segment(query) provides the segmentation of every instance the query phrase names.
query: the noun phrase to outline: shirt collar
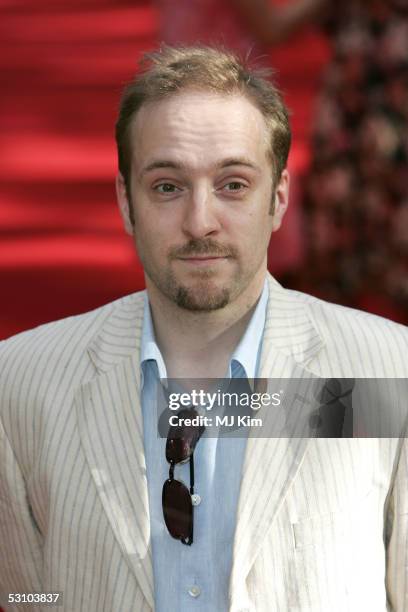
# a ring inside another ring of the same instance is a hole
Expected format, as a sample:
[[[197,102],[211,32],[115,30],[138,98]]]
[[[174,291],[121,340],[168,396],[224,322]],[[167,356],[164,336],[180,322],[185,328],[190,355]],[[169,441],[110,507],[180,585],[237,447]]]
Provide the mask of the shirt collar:
[[[140,356],[142,383],[143,388],[144,365],[150,360],[155,361],[157,365],[159,378],[163,379],[167,378],[167,373],[165,364],[160,350],[156,342],[147,291],[146,291],[144,299],[144,312],[142,330],[141,352]]]
[[[232,354],[229,365],[229,377],[233,377],[237,365],[243,368],[245,376],[249,379],[256,378],[257,371],[260,352],[260,347],[264,329],[266,316],[266,309],[268,298],[268,283],[265,281],[262,293],[245,331],[238,345]]]
[[[265,279],[264,287],[255,309],[244,333],[238,345],[234,351],[229,362],[228,375],[230,377],[240,376],[239,371],[242,367],[245,376],[249,379],[255,378],[258,368],[261,342],[266,318],[266,309],[268,298],[268,283]],[[159,378],[164,380],[167,376],[166,367],[160,350],[155,339],[153,324],[147,292],[145,293],[145,304],[142,331],[141,354],[140,360],[141,366],[141,382],[143,388],[144,368],[147,362],[151,360],[156,362]]]

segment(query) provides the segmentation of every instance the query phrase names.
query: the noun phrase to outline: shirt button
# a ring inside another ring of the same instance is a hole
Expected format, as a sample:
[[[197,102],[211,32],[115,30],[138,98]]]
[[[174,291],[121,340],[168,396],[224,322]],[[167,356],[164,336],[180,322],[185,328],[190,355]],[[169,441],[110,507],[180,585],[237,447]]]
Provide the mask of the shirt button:
[[[201,591],[200,587],[199,587],[196,585],[195,585],[191,587],[190,588],[188,591],[189,595],[194,598],[198,597],[200,595]]]
[[[192,504],[193,506],[197,506],[201,503],[201,499],[200,495],[196,494],[192,494],[194,495],[191,495]]]

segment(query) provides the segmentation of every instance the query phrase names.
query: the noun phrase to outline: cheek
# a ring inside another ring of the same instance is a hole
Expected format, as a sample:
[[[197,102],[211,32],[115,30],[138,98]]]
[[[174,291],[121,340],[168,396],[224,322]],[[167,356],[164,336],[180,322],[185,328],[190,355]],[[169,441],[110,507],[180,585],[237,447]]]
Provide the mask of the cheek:
[[[247,234],[245,241],[247,254],[247,258],[255,263],[260,263],[267,254],[268,247],[272,231],[271,225],[272,223],[272,216],[268,214],[261,217],[256,215],[248,220]]]
[[[244,242],[252,245],[254,250],[265,248],[264,244],[269,238],[272,228],[273,217],[269,213],[269,209],[264,208],[261,213],[259,210],[251,212],[247,215],[241,224],[240,233]]]
[[[153,242],[156,241],[169,241],[169,236],[176,235],[180,223],[178,211],[174,208],[164,206],[160,207],[151,203],[147,203],[135,213],[135,219],[136,231],[147,241]]]
[[[160,264],[164,264],[165,260],[167,259],[169,250],[173,245],[174,241],[171,240],[173,232],[169,225],[151,221],[147,223],[145,221],[142,226],[135,229],[135,242],[139,252],[141,252],[146,256]]]

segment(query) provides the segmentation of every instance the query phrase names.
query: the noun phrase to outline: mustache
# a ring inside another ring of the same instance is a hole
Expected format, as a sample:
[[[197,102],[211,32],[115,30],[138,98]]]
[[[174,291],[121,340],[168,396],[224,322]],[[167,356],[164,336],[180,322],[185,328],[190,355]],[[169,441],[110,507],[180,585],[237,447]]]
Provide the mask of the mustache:
[[[186,244],[180,247],[172,247],[169,252],[170,258],[175,259],[182,257],[187,257],[202,256],[213,257],[217,256],[222,257],[230,257],[237,258],[237,252],[235,248],[229,245],[222,245],[211,239],[192,239]]]

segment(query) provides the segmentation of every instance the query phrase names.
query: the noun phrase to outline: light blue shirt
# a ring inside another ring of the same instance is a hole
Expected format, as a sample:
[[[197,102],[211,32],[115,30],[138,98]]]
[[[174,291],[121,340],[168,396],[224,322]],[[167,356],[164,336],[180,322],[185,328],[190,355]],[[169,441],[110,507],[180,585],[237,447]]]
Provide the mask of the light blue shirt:
[[[194,542],[188,547],[170,536],[164,522],[162,510],[162,487],[169,474],[169,465],[165,457],[166,440],[158,437],[156,404],[159,379],[167,378],[165,365],[160,350],[156,344],[148,299],[146,294],[142,334],[141,359],[142,401],[144,439],[151,525],[155,602],[155,612],[228,612],[228,592],[232,561],[232,552],[242,468],[247,441],[246,437],[227,438],[204,437],[199,440],[194,453],[195,479],[195,493],[201,497],[200,504],[194,507]],[[268,295],[267,282],[244,334],[229,361],[228,378],[255,378],[258,371]],[[174,477],[189,486],[189,464],[175,466]]]

